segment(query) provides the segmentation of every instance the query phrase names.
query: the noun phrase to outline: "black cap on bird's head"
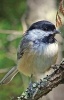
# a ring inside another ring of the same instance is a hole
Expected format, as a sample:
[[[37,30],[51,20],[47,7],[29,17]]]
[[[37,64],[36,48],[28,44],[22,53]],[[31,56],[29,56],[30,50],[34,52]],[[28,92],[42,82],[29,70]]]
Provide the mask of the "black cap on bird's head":
[[[43,39],[47,41],[48,40],[49,42],[51,42],[51,43],[54,42],[54,36],[55,36],[55,34],[61,33],[58,30],[57,31],[55,25],[53,23],[49,22],[50,21],[42,20],[42,21],[39,21],[32,24],[27,31],[35,30],[36,29],[44,31],[46,34],[49,34],[47,36],[45,35],[45,37],[44,37],[45,39]],[[45,42],[44,40],[43,42]],[[47,40],[46,39],[47,39]],[[49,40],[50,40],[50,41]]]
[[[56,29],[54,24],[48,21],[42,20],[44,21],[39,21],[32,24],[29,28],[29,30],[38,29],[45,31],[54,31],[52,30]]]
[[[34,23],[29,27],[28,31],[35,29],[39,29],[44,31],[48,31],[46,32],[50,31],[54,31],[54,33],[56,29],[56,33],[59,33],[58,29],[57,31],[55,25],[52,23],[48,21],[44,20],[43,21],[39,21]]]

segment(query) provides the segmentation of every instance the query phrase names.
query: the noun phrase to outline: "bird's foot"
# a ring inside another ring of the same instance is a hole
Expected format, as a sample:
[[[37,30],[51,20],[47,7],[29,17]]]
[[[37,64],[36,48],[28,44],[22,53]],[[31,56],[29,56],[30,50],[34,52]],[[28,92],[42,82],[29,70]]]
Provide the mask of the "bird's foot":
[[[56,65],[52,65],[51,68],[54,68],[52,69],[57,70],[59,66],[58,64],[54,64]]]
[[[42,80],[50,81],[51,76],[49,75],[48,75]]]

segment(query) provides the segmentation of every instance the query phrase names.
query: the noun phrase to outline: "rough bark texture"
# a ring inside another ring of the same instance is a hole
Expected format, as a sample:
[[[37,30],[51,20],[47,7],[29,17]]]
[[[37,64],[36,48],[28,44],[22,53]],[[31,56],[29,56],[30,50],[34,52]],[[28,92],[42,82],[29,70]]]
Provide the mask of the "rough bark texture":
[[[17,100],[39,100],[39,98],[42,98],[40,97],[47,95],[51,90],[52,92],[52,89],[56,87],[60,84],[64,84],[64,58],[59,65],[55,65],[53,66],[54,70],[51,75],[50,75],[46,77],[44,78],[46,79],[41,80],[37,83],[30,83],[29,86],[25,92],[19,97],[18,98]],[[15,99],[14,98],[14,100],[15,100]]]

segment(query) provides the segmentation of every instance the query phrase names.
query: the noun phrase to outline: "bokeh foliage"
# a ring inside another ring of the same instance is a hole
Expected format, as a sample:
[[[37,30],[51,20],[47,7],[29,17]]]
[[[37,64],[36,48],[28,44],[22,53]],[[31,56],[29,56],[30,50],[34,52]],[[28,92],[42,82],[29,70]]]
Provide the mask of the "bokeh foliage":
[[[19,30],[20,29],[21,31],[21,21],[20,21],[23,14],[26,9],[26,0],[0,0],[0,29],[14,29]]]
[[[0,30],[18,30],[16,31],[22,30],[22,26],[21,19],[22,16],[26,10],[26,0],[0,0]],[[0,69],[2,69],[6,68],[11,69],[13,65],[14,66],[15,66],[17,61],[17,57],[16,53],[17,55],[17,50],[19,42],[21,38],[21,37],[15,39],[11,41],[9,41],[10,36],[11,35],[7,33],[7,35],[4,31],[4,33],[0,33]],[[7,85],[0,86],[0,100],[5,100],[3,99],[7,100],[11,100],[10,99],[19,95],[20,95],[20,94],[23,90],[23,83],[22,78],[20,74],[18,74],[14,79],[12,82]],[[5,74],[6,73],[0,73],[0,81],[2,78]],[[13,35],[12,35],[13,37],[15,36]],[[22,37],[22,34],[21,35]]]

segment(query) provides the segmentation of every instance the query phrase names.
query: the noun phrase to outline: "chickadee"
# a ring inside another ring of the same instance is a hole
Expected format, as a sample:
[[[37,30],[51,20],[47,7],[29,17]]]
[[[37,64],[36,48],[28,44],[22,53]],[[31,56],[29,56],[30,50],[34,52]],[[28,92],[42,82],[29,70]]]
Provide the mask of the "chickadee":
[[[44,21],[39,21],[35,23],[32,24],[23,36],[18,49],[17,57],[18,61],[17,63],[17,67],[13,67],[4,77],[0,82],[0,84],[5,84],[9,83],[18,72],[20,72],[27,76],[29,76],[33,75],[35,79],[38,79],[36,80],[43,78],[43,77],[45,74],[45,73],[49,72],[49,70],[51,67],[51,65],[55,64],[58,56],[58,43],[56,39],[55,40],[55,36],[57,33],[61,33],[57,30],[56,31],[55,25],[48,21],[42,20]]]

